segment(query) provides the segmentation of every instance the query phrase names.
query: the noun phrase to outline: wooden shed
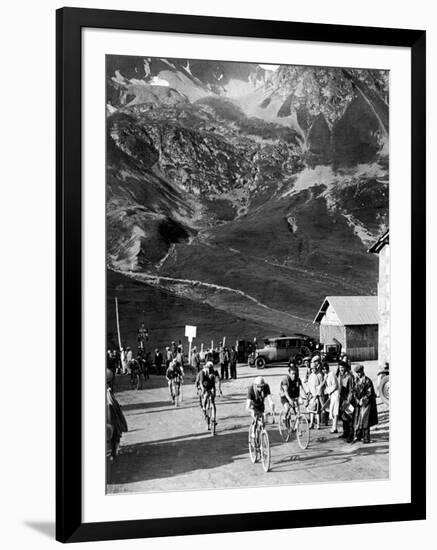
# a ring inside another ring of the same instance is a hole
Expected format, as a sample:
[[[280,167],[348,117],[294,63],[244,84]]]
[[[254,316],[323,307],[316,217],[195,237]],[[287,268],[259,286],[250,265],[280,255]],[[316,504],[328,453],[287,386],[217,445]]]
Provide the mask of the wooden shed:
[[[327,296],[323,302],[313,322],[318,323],[320,328],[320,343],[341,342],[342,350],[346,352],[352,361],[369,360],[374,360],[378,358],[378,296]]]

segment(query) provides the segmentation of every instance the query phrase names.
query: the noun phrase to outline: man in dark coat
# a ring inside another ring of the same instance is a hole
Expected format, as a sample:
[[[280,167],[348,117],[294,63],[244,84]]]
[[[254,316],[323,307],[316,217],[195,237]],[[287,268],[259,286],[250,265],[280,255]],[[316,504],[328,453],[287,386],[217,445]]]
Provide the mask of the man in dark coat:
[[[362,440],[365,443],[370,443],[370,428],[378,423],[378,417],[376,401],[376,395],[372,381],[366,376],[362,365],[358,365],[353,368],[356,375],[356,380],[353,392],[354,393],[355,409],[354,423],[355,433],[354,442]]]
[[[235,346],[232,346],[230,351],[229,354],[230,372],[230,376],[233,380],[237,378],[237,352]]]
[[[228,353],[226,348],[221,344],[220,345],[219,351],[220,371],[220,376],[221,380],[227,379],[229,378],[228,359]]]
[[[154,362],[155,368],[157,375],[162,374],[163,358],[162,354],[161,353],[157,347],[155,350],[154,358]]]

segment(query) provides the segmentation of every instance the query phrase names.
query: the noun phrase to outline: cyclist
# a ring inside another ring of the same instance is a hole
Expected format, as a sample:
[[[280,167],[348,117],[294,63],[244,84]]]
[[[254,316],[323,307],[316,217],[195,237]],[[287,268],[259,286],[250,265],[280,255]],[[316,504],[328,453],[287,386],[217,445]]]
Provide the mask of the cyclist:
[[[280,394],[281,402],[287,416],[289,409],[293,410],[292,411],[296,416],[299,412],[299,396],[306,397],[302,382],[299,376],[298,368],[293,364],[291,364],[288,369],[288,375],[282,378],[280,385]]]
[[[182,382],[183,378],[183,373],[181,369],[180,363],[175,359],[171,361],[171,362],[166,372],[166,378],[168,382],[169,393],[172,402],[174,405],[176,397],[180,394],[180,386]]]
[[[196,382],[195,383],[198,389],[200,402],[203,411],[206,415],[206,407],[208,399],[210,399],[212,410],[212,416],[213,422],[216,422],[216,406],[215,402],[216,390],[216,382],[218,381],[219,394],[222,395],[220,376],[218,372],[211,361],[207,361],[202,369],[196,378]]]
[[[130,379],[131,387],[135,387],[135,385],[138,390],[138,384],[140,368],[140,365],[137,359],[133,358],[134,359],[131,359],[129,363],[130,371]]]
[[[267,398],[271,412],[274,413],[275,407],[271,395],[270,387],[265,381],[263,377],[260,376],[255,378],[254,382],[248,387],[246,404],[246,408],[250,413],[252,418],[251,431],[251,437],[254,437],[254,430],[257,417],[261,416],[264,424],[265,400]]]
[[[203,368],[197,373],[194,384],[199,398],[199,405],[202,410],[204,410],[203,403],[203,389],[204,379],[207,378],[210,370],[210,365],[212,365],[212,362],[207,360],[204,364]],[[205,382],[205,383],[209,383],[209,380]]]

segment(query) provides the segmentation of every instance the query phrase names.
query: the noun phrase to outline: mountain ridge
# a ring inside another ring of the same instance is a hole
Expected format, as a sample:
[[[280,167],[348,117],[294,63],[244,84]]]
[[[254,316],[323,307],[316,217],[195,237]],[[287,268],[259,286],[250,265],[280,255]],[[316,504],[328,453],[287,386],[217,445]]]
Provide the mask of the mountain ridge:
[[[162,277],[168,292],[202,301],[188,284],[181,294],[179,285],[188,280],[227,289],[227,293],[240,292],[284,315],[303,320],[300,328],[311,331],[307,321],[326,294],[376,294],[377,259],[367,254],[367,247],[388,225],[388,77],[378,70],[282,67],[273,72],[248,64],[108,56],[107,91],[107,172],[108,268],[148,284]],[[223,294],[215,292],[213,307],[244,317],[244,307],[233,307]],[[258,313],[246,313],[248,321],[261,322]],[[278,327],[278,319],[271,319],[272,326]]]

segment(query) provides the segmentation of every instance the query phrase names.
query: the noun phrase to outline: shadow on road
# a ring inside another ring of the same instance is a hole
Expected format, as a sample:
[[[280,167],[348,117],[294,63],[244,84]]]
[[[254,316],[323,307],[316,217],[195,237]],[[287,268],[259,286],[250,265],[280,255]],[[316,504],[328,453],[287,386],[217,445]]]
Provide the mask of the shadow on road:
[[[152,443],[141,443],[125,446],[114,464],[111,474],[111,484],[123,484],[170,477],[185,474],[191,471],[213,469],[233,462],[235,458],[247,452],[247,431],[242,431],[220,434],[215,437],[207,435],[190,439],[173,438]]]
[[[131,384],[130,375],[117,374],[114,381],[114,393],[121,393],[127,391],[131,391],[134,389]],[[146,379],[144,384],[146,389],[154,389],[158,388],[167,387],[167,381],[164,375],[155,375],[151,374],[148,379]]]
[[[357,444],[351,445],[350,450],[341,449],[337,450],[326,448],[320,452],[312,452],[310,447],[305,451],[300,451],[290,454],[285,451],[275,460],[272,466],[272,472],[288,471],[292,470],[294,471],[332,467],[333,466],[337,467],[342,464],[346,464],[359,457],[381,455],[388,454],[389,450],[387,444],[376,445],[372,444],[368,445]]]
[[[170,403],[170,399],[165,401],[161,401],[145,402],[137,403],[123,404],[122,407],[123,411],[138,410],[143,410],[151,408],[168,407]],[[162,412],[162,409],[159,410]]]

